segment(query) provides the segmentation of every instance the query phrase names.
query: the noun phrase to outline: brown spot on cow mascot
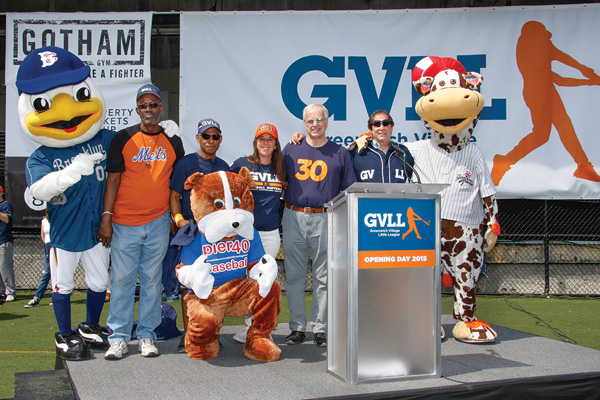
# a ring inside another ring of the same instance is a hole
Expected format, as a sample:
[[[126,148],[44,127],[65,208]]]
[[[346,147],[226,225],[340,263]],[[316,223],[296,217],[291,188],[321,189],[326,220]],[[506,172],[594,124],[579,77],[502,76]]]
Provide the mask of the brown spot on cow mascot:
[[[186,353],[193,359],[212,359],[219,355],[218,335],[225,316],[246,317],[253,314],[253,322],[248,332],[243,355],[252,360],[265,362],[278,360],[282,350],[271,340],[270,333],[277,327],[280,310],[281,287],[276,280],[277,264],[271,256],[265,253],[259,236],[253,225],[254,219],[253,215],[254,201],[250,190],[256,186],[248,170],[243,167],[238,174],[220,171],[209,174],[195,173],[186,180],[185,189],[191,189],[191,208],[198,226],[198,232],[193,242],[182,250],[182,263],[177,266],[177,275],[181,283],[191,290],[183,299],[186,304],[188,321],[185,342]]]

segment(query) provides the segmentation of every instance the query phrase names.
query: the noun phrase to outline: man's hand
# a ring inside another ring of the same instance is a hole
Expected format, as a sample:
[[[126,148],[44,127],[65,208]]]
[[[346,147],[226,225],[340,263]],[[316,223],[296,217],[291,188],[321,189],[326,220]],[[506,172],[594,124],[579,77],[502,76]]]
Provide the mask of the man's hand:
[[[372,140],[372,136],[371,132],[366,132],[357,138],[354,142],[349,145],[348,146],[347,150],[352,150],[356,147],[358,148],[358,152],[360,155]]]
[[[298,145],[303,141],[305,137],[306,136],[301,133],[297,132],[295,132],[289,142],[291,144]]]

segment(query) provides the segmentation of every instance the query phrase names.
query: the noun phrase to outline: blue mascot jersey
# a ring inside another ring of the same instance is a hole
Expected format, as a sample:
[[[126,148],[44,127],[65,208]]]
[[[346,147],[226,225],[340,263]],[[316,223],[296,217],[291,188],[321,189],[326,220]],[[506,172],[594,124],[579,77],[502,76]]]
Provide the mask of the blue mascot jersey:
[[[101,221],[103,209],[103,200],[106,178],[106,157],[114,135],[113,131],[102,129],[93,138],[86,142],[65,148],[53,148],[42,146],[35,150],[26,162],[26,178],[28,187],[50,173],[64,169],[74,157],[81,153],[101,153],[105,156],[95,167],[94,172],[88,176],[83,176],[79,182],[65,190],[66,203],[62,205],[47,204],[50,227],[50,235],[52,239],[52,246],[71,252],[78,252],[88,250],[97,244],[97,236]]]
[[[191,244],[183,248],[182,253],[181,262],[186,265],[191,265],[203,254],[207,256],[206,262],[212,265],[212,269],[211,274],[215,277],[214,287],[218,287],[234,279],[247,277],[246,269],[247,265],[260,260],[265,253],[260,237],[256,229],[254,229],[254,240],[249,240],[239,236],[235,239],[226,241],[222,240],[214,243],[210,243],[206,240],[205,236],[199,233]]]

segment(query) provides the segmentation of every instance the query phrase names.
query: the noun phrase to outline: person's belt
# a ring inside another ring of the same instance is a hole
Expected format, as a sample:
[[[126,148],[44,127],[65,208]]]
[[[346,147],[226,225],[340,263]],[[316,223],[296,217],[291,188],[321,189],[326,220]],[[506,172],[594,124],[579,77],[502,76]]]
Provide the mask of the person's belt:
[[[316,208],[306,207],[299,207],[291,205],[286,203],[285,207],[294,211],[306,213],[325,213],[327,208],[323,207]]]

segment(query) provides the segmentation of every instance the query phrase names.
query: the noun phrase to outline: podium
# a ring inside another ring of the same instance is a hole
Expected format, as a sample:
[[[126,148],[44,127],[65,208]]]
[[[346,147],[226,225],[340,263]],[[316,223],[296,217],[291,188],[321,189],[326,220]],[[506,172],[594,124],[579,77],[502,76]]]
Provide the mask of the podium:
[[[425,184],[354,183],[328,204],[328,371],[337,377],[352,384],[386,380],[432,378],[441,377],[440,306],[440,192],[449,185]]]

